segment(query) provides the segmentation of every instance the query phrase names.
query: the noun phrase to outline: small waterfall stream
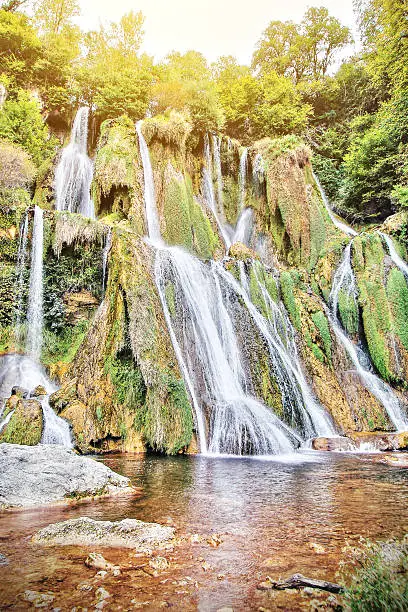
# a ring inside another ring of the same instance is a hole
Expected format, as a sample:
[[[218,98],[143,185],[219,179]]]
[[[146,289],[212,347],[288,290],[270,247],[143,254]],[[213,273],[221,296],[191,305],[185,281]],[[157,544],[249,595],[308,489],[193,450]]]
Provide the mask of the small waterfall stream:
[[[245,207],[246,187],[247,165],[248,149],[245,147],[242,152],[240,157],[239,174],[239,185],[240,193],[239,210],[243,210]]]
[[[336,227],[343,232],[350,236],[354,237],[358,235],[356,231],[348,225],[342,221],[334,215],[327,197],[319,180],[317,176],[313,172],[313,177],[319,190],[321,196],[326,209],[329,215],[331,220]]]
[[[222,200],[217,203],[214,191],[213,180],[213,167],[211,149],[208,134],[206,134],[204,140],[204,155],[206,163],[202,171],[203,177],[203,196],[206,203],[212,212],[219,228],[221,236],[224,241],[227,251],[231,244],[231,238],[218,210]],[[222,181],[221,183],[221,195],[222,193]],[[218,183],[218,189],[219,187],[219,181]]]
[[[254,454],[263,455],[290,452],[307,438],[317,434],[328,434],[334,431],[324,410],[317,404],[308,388],[299,364],[281,340],[274,339],[274,331],[252,303],[248,293],[220,263],[205,264],[179,247],[167,247],[154,234],[148,236],[156,246],[155,279],[174,349],[194,406],[201,453],[221,454]],[[268,344],[281,387],[281,393],[289,412],[294,400],[301,419],[300,434],[283,422],[266,406],[250,394],[251,382],[245,368],[237,335],[231,305],[242,299],[250,316]],[[145,197],[146,215],[148,219],[157,218],[157,214],[150,158],[139,124],[138,132],[145,179]],[[173,287],[176,308],[170,312],[166,297],[169,284]],[[216,205],[212,190],[208,185],[210,203]],[[211,170],[211,160],[207,158],[207,169]],[[282,323],[283,328],[288,324],[287,320]],[[290,350],[295,346],[294,337]]]
[[[49,404],[48,395],[57,389],[46,375],[40,364],[41,353],[43,342],[43,257],[44,225],[43,210],[35,205],[34,212],[31,245],[31,261],[28,300],[27,319],[26,355],[7,355],[1,358],[0,365],[0,398],[5,398],[10,395],[12,387],[19,386],[31,391],[40,384],[47,390],[47,396],[41,400],[44,420],[42,439],[43,444],[61,444],[65,446],[72,447],[71,437],[68,423],[56,415]],[[17,302],[21,303],[24,284],[24,271],[27,252],[28,214],[21,228],[18,275],[18,289]],[[3,421],[2,426],[8,424]]]
[[[235,230],[232,242],[234,243],[239,242],[247,246],[249,245],[251,238],[253,226],[253,212],[251,208],[245,208],[241,213],[238,219]]]
[[[102,266],[103,270],[102,277],[102,291],[105,291],[107,281],[108,261],[108,257],[112,244],[112,230],[113,229],[109,228],[105,238],[105,242],[102,255]]]
[[[90,191],[93,175],[93,164],[87,154],[89,107],[82,107],[77,112],[72,130],[70,143],[63,150],[55,175],[56,209],[80,213],[86,217],[95,218],[94,205],[90,195]]]
[[[28,252],[27,248],[29,219],[28,212],[25,213],[24,219],[20,228],[19,245],[17,258],[15,291],[16,299],[15,324],[15,336],[17,343],[21,343],[21,329],[23,305],[23,301],[25,274]]]
[[[41,354],[43,333],[43,236],[44,232],[43,219],[43,210],[39,207],[35,205],[34,214],[32,237],[30,278],[28,302],[27,323],[28,327],[27,329],[26,352],[35,360],[39,361]]]
[[[351,254],[352,240],[345,249],[339,266],[334,276],[332,288],[329,298],[329,305],[331,313],[331,324],[339,341],[343,346],[364,386],[383,406],[393,424],[397,430],[407,430],[408,422],[401,409],[400,403],[392,388],[375,374],[368,354],[360,347],[355,345],[342,328],[338,315],[338,304],[340,291],[344,291],[349,297],[357,298],[357,289],[351,261]]]
[[[397,252],[391,237],[384,233],[378,232],[383,239],[386,243],[388,248],[390,257],[395,264],[406,277],[408,277],[408,266],[406,262],[401,258]]]

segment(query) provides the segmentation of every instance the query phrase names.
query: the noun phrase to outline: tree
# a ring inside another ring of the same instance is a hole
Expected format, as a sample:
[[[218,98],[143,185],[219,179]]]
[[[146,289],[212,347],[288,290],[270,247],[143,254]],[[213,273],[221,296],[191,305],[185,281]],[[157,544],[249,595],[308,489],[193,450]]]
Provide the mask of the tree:
[[[35,65],[42,54],[42,46],[35,30],[30,23],[28,17],[20,13],[16,13],[0,10],[0,73],[8,77],[8,85],[11,90],[26,86],[31,86],[35,80]]]
[[[22,147],[30,156],[37,167],[54,153],[57,142],[55,138],[50,138],[49,132],[43,120],[39,102],[27,93],[22,91],[15,100],[7,100],[0,115],[0,139],[7,140]]]
[[[29,0],[6,0],[0,4],[0,10],[2,10],[12,12],[19,10],[25,5],[26,5],[31,1]]]
[[[62,33],[65,28],[72,27],[72,19],[80,14],[79,4],[78,0],[37,0],[34,18],[41,32],[46,35],[57,35]]]
[[[337,52],[352,41],[350,30],[344,26],[335,18],[330,16],[326,8],[309,8],[299,25],[289,21],[285,22],[273,21],[264,32],[257,46],[252,63],[253,68],[263,74],[273,71],[282,76],[290,76],[296,84],[305,79],[319,79],[325,76]]]
[[[249,141],[253,130],[253,126],[251,122],[251,117],[255,106],[259,97],[260,90],[259,81],[251,72],[249,67],[238,65],[235,58],[230,56],[226,57],[222,57],[213,66],[213,77],[215,81],[219,100],[225,116],[225,129],[229,136],[239,139],[243,142]]]

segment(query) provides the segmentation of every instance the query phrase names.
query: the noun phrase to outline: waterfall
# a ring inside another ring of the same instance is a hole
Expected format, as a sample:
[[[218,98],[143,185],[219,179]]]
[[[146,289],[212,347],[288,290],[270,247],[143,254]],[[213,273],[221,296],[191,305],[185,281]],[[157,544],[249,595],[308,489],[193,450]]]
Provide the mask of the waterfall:
[[[14,410],[8,413],[8,414],[4,419],[0,420],[0,433],[2,432],[11,419],[14,413]]]
[[[406,262],[399,256],[397,252],[391,237],[381,232],[378,232],[381,237],[383,238],[387,245],[389,252],[391,258],[394,263],[407,278],[408,276],[408,266]]]
[[[142,120],[136,123],[136,129],[139,141],[140,150],[142,161],[144,177],[144,196],[148,230],[148,237],[155,243],[161,243],[162,241],[160,229],[160,223],[156,205],[154,182],[153,174],[148,147],[142,133]]]
[[[364,386],[383,406],[393,424],[397,430],[407,430],[408,423],[402,412],[400,402],[391,387],[374,374],[372,365],[369,356],[364,350],[353,343],[342,328],[338,315],[338,301],[340,290],[345,291],[348,296],[357,297],[357,289],[351,261],[351,250],[352,242],[350,242],[345,249],[339,266],[334,276],[332,289],[329,298],[329,305],[331,313],[331,322],[337,338],[343,346]]]
[[[28,356],[16,355],[6,355],[0,358],[0,398],[4,398],[9,397],[13,386],[19,386],[30,391],[39,385],[43,386],[47,392],[47,396],[39,400],[42,406],[43,416],[43,430],[41,443],[46,444],[59,444],[68,447],[72,447],[69,425],[66,421],[57,416],[49,405],[48,395],[52,393],[57,389],[47,376],[40,364]]]
[[[15,337],[17,342],[21,342],[21,328],[23,305],[24,300],[23,298],[24,290],[25,272],[28,252],[27,251],[29,216],[27,212],[26,214],[20,228],[19,242],[16,271],[16,282],[15,289],[16,301],[15,324]]]
[[[259,193],[265,180],[265,173],[264,162],[262,157],[259,152],[255,157],[253,162],[252,173],[253,183],[257,192]]]
[[[217,198],[219,210],[223,212],[223,181],[221,163],[221,156],[220,152],[221,148],[221,137],[212,134],[214,162],[216,175],[217,193]]]
[[[231,239],[228,231],[220,217],[214,192],[213,179],[212,180],[213,168],[210,144],[208,134],[206,134],[204,138],[204,155],[206,164],[203,168],[203,192],[204,200],[211,210],[214,216],[227,250],[231,245]]]
[[[301,441],[300,437],[268,408],[247,392],[248,382],[227,299],[237,299],[231,284],[234,279],[220,265],[213,262],[208,266],[180,248],[164,246],[159,235],[155,266],[155,279],[175,353],[193,404],[201,452],[221,454],[256,454],[260,455],[291,452]],[[157,209],[153,190],[145,188],[146,217],[157,217]],[[166,295],[169,284],[173,287],[176,310],[171,313],[167,302]],[[142,155],[145,177],[153,177],[149,155],[145,151]],[[206,424],[207,414],[209,418],[208,432]],[[152,240],[158,237],[148,234]],[[226,283],[224,274],[228,274]]]
[[[102,278],[102,291],[104,291],[106,286],[107,278],[107,271],[108,257],[112,242],[112,230],[113,229],[109,228],[105,238],[105,244],[103,249],[102,258],[103,273]]]
[[[239,208],[241,211],[245,208],[246,186],[247,164],[248,149],[245,147],[242,152],[240,157],[239,174],[239,179],[240,197]]]
[[[56,209],[79,213],[91,218],[95,218],[94,205],[90,195],[90,189],[93,177],[93,164],[87,154],[88,129],[89,111],[89,107],[82,107],[77,112],[72,130],[71,139],[67,147],[63,150],[60,161],[57,167],[55,177],[56,203]]]
[[[254,269],[255,279],[264,303],[267,316],[263,316],[251,301],[249,290],[249,283],[243,262],[239,262],[241,287],[231,274],[227,273],[223,267],[217,264],[220,273],[232,286],[237,295],[241,296],[257,328],[267,344],[270,357],[274,372],[281,394],[283,407],[292,427],[298,429],[303,438],[309,439],[317,435],[335,435],[335,430],[329,416],[323,408],[314,397],[304,376],[298,355],[295,336],[295,332],[282,302],[278,304],[272,299],[255,266]]]
[[[333,224],[341,231],[345,233],[350,236],[357,236],[357,232],[348,225],[337,218],[333,213],[330,204],[321,184],[317,176],[313,172],[313,176],[322,198],[323,202]]]
[[[27,353],[36,360],[40,360],[43,338],[43,239],[43,210],[39,207],[35,205],[32,236],[30,280],[28,302],[27,322],[28,326],[27,332],[26,349]]]
[[[207,266],[178,247],[161,248],[157,253],[155,273],[156,282],[166,315],[166,320],[170,322],[171,334],[176,340],[176,353],[182,358],[181,365],[189,389],[193,389],[192,395],[199,422],[204,422],[206,412],[209,417],[209,432],[204,439],[200,436],[201,450],[217,454],[247,454],[266,455],[293,451],[298,436],[275,416],[272,411],[245,391],[246,379],[233,323],[223,295],[229,286],[224,281],[218,264]],[[171,317],[167,306],[165,293],[168,283],[172,283],[175,293],[176,313]]]
[[[239,242],[247,246],[249,245],[251,237],[253,224],[253,212],[251,208],[245,208],[241,213],[238,220],[232,242],[234,243]]]

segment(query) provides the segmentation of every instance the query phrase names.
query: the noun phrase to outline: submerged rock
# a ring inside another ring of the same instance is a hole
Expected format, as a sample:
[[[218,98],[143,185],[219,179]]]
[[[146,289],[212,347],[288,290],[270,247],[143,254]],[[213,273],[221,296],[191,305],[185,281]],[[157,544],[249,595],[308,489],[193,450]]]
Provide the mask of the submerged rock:
[[[70,545],[93,546],[121,547],[132,548],[140,552],[149,552],[153,549],[162,547],[174,538],[174,528],[164,526],[154,523],[147,523],[134,519],[125,519],[117,522],[99,521],[86,517],[81,517],[58,523],[52,524],[39,531],[33,538],[34,542],[46,545]]]
[[[0,508],[27,507],[74,500],[82,498],[122,492],[132,492],[129,479],[117,474],[104,465],[92,459],[79,456],[69,449],[61,446],[51,445],[41,445],[34,447],[9,444],[0,444],[0,471],[1,475],[0,496]]]
[[[319,451],[352,451],[357,449],[356,445],[350,438],[344,437],[323,437],[315,438],[312,442],[312,449]]]

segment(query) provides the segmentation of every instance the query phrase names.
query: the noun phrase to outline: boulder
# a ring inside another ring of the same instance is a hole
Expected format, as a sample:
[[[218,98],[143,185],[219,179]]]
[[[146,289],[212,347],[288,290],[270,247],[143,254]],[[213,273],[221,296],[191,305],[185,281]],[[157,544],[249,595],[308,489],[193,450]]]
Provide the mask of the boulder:
[[[312,444],[312,449],[319,451],[351,451],[356,450],[356,445],[350,438],[346,437],[321,437],[313,439]]]
[[[28,397],[29,393],[29,391],[28,390],[23,388],[24,387],[17,386],[13,386],[11,391],[11,395],[16,395],[17,397],[24,398],[24,399]]]
[[[45,387],[42,385],[38,385],[35,389],[31,391],[30,396],[31,397],[33,398],[38,397],[43,397],[47,395],[47,391]]]
[[[35,399],[25,400],[16,395],[9,398],[6,404],[6,410],[4,416],[12,410],[14,411],[9,421],[1,433],[0,438],[0,442],[30,446],[34,446],[40,443],[42,435],[43,425],[43,415],[41,403]]]
[[[80,517],[55,524],[48,525],[33,536],[33,542],[45,545],[69,545],[119,547],[131,548],[139,552],[149,553],[152,549],[161,548],[171,541],[174,537],[174,528],[154,523],[147,523],[134,519],[126,519],[114,522],[106,521],[99,521],[86,517]]]
[[[260,259],[256,252],[242,243],[236,242],[230,246],[229,251],[229,256],[235,259],[245,261],[249,259],[253,260],[254,259]]]
[[[82,498],[121,493],[130,493],[136,491],[130,485],[130,480],[114,472],[106,466],[92,459],[78,456],[73,450],[61,446],[53,445],[41,445],[34,447],[9,444],[0,444],[0,472],[1,476],[0,499],[0,508],[27,507],[38,506],[53,503],[68,503]]]

